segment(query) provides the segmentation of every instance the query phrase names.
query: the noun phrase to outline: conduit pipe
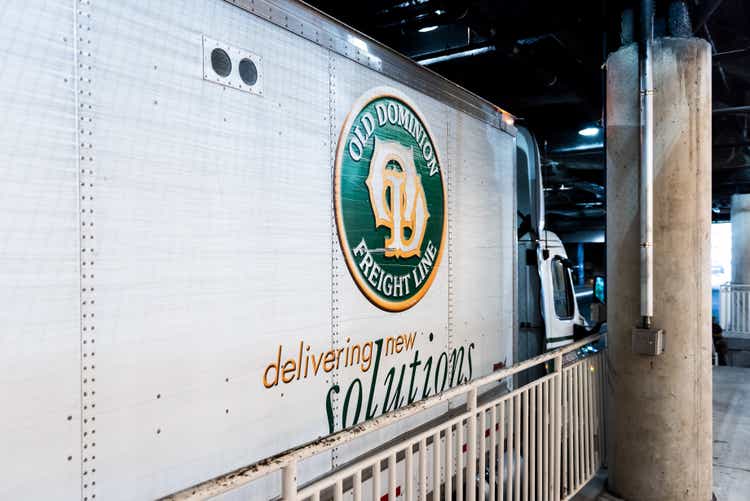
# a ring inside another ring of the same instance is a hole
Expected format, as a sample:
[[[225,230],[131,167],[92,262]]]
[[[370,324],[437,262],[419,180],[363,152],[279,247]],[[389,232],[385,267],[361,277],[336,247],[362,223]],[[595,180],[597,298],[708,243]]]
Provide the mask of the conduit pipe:
[[[653,101],[653,60],[652,56],[654,7],[653,0],[641,0],[641,37],[642,41],[639,61],[640,65],[639,89],[640,93],[640,248],[640,307],[642,328],[651,329],[653,322],[653,196],[654,164],[653,142],[654,138]]]

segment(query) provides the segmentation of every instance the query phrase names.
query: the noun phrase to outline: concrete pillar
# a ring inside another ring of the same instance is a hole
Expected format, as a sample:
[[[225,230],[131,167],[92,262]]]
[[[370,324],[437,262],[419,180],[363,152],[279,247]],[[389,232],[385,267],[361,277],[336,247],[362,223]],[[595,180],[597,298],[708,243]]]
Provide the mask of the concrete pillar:
[[[639,321],[639,102],[637,47],[631,44],[610,55],[607,65],[607,239],[608,313],[611,403],[610,446],[608,450],[610,491],[626,500],[649,501],[710,501],[712,486],[711,288],[710,277],[711,165],[711,64],[709,44],[699,39],[657,39],[654,44],[655,181],[654,188],[654,324],[665,331],[666,352],[656,357],[633,354],[631,346],[631,330]]]
[[[750,194],[737,194],[732,196],[731,205],[732,241],[732,283],[743,284],[750,284]]]

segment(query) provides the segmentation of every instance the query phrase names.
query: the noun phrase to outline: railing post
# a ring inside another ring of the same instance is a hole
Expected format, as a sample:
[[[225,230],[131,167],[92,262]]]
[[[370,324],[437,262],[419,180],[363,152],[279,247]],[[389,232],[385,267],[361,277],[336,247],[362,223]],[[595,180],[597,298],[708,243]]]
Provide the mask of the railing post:
[[[381,500],[381,461],[377,460],[372,466],[372,499],[376,501]]]
[[[353,496],[353,501],[361,501],[362,497],[362,474],[361,470],[357,470],[354,475],[353,480],[353,490],[352,488]]]
[[[394,501],[396,497],[397,481],[397,473],[396,469],[397,459],[396,453],[392,453],[388,458],[388,499],[394,499]]]
[[[467,439],[467,461],[466,496],[467,501],[475,501],[476,487],[477,480],[476,475],[476,448],[477,442],[476,421],[477,399],[477,390],[475,386],[467,393],[467,409],[469,413]]]
[[[452,499],[452,485],[453,479],[452,480],[453,471],[452,473],[454,459],[452,442],[453,436],[452,425],[446,428],[445,433],[445,481],[444,485],[445,499]],[[404,501],[412,501],[408,499]]]
[[[569,395],[568,387],[565,373],[561,370],[560,384],[561,386],[561,453],[561,497],[564,498],[569,494],[569,464],[570,458],[568,433],[569,411],[569,407],[568,403]]]
[[[553,481],[553,500],[559,500],[561,493],[561,453],[562,417],[562,400],[561,387],[563,380],[562,375],[563,361],[562,354],[554,359],[554,368],[555,378],[553,379],[554,389],[554,410],[553,425],[554,435],[553,439],[554,449],[554,463],[553,470],[554,474]]]
[[[422,438],[419,443],[419,495],[418,497],[419,501],[427,501],[427,464],[426,439]],[[378,497],[374,500],[376,501],[381,498]]]
[[[297,501],[297,464],[296,460],[293,460],[282,468],[282,501]]]
[[[404,482],[405,488],[404,501],[413,501],[414,497],[414,485],[413,462],[413,444],[410,444],[405,450],[405,473]],[[375,501],[378,501],[376,497]]]

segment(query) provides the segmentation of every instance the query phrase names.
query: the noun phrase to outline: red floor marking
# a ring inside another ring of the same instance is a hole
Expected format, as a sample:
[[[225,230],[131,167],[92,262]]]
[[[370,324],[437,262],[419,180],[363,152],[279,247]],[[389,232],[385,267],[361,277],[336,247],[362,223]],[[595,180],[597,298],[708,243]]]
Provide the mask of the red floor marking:
[[[401,488],[402,487],[398,486],[396,488],[396,497],[401,496]],[[389,497],[389,494],[384,494],[386,495],[381,496],[380,501],[388,501]]]

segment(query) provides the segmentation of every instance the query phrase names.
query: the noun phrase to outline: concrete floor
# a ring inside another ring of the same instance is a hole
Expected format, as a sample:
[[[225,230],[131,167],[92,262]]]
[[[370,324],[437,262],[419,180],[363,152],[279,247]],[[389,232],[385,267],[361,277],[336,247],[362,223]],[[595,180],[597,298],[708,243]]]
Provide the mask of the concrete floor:
[[[714,435],[713,458],[713,477],[714,491],[717,501],[746,501],[750,499],[750,368],[726,367],[713,367],[713,422]],[[606,470],[604,469],[575,497],[573,501],[598,501],[606,498],[600,497],[606,485]]]
[[[713,474],[714,492],[718,501],[747,501],[750,496],[750,368],[724,367],[715,367],[713,371],[713,424],[714,434],[713,461],[714,469]]]

